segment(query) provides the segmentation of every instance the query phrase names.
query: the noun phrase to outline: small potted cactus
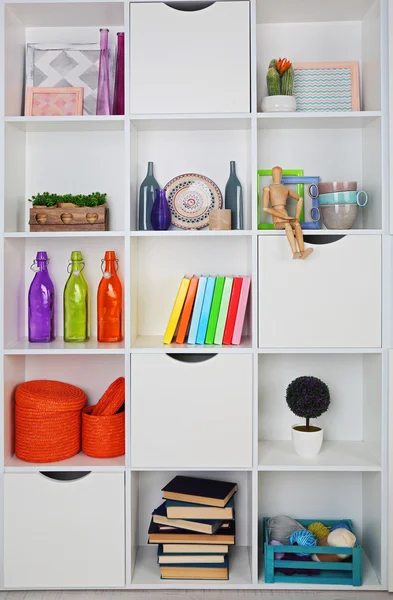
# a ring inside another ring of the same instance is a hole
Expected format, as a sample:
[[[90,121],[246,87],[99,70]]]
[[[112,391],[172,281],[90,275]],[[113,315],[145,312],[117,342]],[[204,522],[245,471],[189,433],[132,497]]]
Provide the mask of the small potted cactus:
[[[264,97],[262,103],[262,112],[291,112],[296,110],[296,100],[293,95],[294,71],[291,62],[285,58],[278,60],[274,59],[270,62],[266,77],[267,83],[268,96]]]
[[[304,458],[314,458],[319,452],[321,448],[323,440],[323,428],[310,425],[310,419],[319,417],[328,409],[330,402],[330,395],[328,386],[318,378],[311,376],[301,376],[292,381],[289,385],[286,391],[286,400],[289,408],[295,415],[306,419],[306,424],[303,423],[292,426],[292,442],[296,453]]]

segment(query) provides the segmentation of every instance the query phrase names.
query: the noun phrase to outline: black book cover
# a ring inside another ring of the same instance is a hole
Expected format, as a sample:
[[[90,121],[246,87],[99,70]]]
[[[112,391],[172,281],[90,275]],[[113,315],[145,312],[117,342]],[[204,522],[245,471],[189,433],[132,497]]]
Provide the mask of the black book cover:
[[[162,491],[193,496],[199,496],[207,498],[213,498],[219,500],[224,500],[233,489],[238,487],[236,483],[199,478],[178,475],[163,488]]]
[[[235,536],[235,520],[225,521],[221,527],[213,535],[213,537],[218,535]],[[203,536],[207,538],[212,538],[212,535],[195,532],[178,528],[173,528],[170,532],[171,535],[182,535],[186,534],[190,536]],[[160,528],[160,525],[155,523],[151,520],[148,532],[148,534],[158,534],[163,532]]]

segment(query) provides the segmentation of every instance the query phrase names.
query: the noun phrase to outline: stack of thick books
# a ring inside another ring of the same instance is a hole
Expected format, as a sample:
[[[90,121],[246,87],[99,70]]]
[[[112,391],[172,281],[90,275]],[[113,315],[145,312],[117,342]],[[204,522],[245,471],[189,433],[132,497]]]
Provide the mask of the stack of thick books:
[[[158,544],[158,562],[162,579],[229,579],[228,548],[235,543],[235,521],[234,496],[238,486],[234,483],[184,476],[177,476],[162,489],[164,501],[153,513],[149,531],[149,544]]]

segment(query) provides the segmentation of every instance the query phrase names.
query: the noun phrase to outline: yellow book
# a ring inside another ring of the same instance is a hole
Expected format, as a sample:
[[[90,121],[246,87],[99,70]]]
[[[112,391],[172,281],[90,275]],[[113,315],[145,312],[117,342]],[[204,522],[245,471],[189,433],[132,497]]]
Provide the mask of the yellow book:
[[[186,296],[190,282],[190,278],[183,277],[177,295],[172,311],[163,340],[166,345],[171,343],[176,330],[177,325],[182,311]]]

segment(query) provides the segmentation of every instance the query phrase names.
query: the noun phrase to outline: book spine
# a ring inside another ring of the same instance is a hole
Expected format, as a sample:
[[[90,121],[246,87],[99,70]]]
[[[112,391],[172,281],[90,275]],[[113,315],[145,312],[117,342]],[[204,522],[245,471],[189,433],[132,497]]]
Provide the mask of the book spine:
[[[193,311],[192,315],[190,328],[188,338],[188,344],[195,344],[196,338],[202,307],[206,287],[207,277],[200,277]]]
[[[200,319],[196,339],[196,344],[204,344],[205,340],[208,323],[214,290],[216,278],[214,277],[209,277],[207,281],[206,287]]]
[[[184,277],[181,282],[174,305],[172,311],[163,340],[164,344],[170,344],[172,340],[175,333],[176,327],[179,320],[186,296],[190,281],[190,279]]]
[[[197,277],[193,277],[190,282],[186,298],[184,305],[183,312],[180,319],[178,331],[176,339],[176,343],[180,344],[184,343],[187,331],[188,326],[190,321],[191,315],[195,300],[199,281]]]
[[[217,277],[216,280],[209,319],[207,329],[205,341],[206,344],[213,344],[217,325],[218,318],[221,302],[222,297],[225,278],[223,277]]]
[[[227,317],[230,299],[233,282],[233,277],[226,277],[225,280],[221,302],[217,323],[215,335],[214,340],[214,345],[221,345],[223,340],[225,325]]]
[[[240,345],[246,310],[251,282],[251,278],[245,277],[243,280],[240,296],[237,314],[235,324],[232,340],[232,344],[236,345]]]
[[[242,278],[236,276],[233,283],[231,295],[228,312],[224,333],[223,340],[223,344],[230,345],[232,342],[233,333],[235,325],[236,318],[242,285]]]

